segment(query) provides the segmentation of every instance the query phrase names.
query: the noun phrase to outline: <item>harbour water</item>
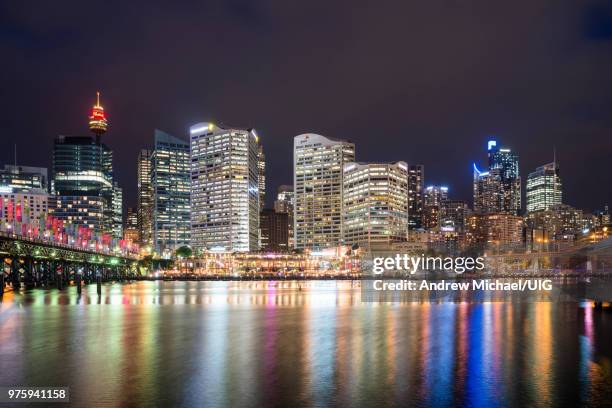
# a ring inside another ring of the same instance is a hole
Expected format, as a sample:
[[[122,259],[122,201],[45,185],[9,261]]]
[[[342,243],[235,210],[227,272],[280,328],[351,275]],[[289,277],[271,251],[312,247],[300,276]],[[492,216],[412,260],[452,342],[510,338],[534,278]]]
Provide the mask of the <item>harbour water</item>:
[[[98,298],[94,284],[85,288],[80,298],[74,288],[7,293],[0,304],[0,386],[70,386],[71,405],[85,407],[108,406],[316,406],[527,406],[602,406],[612,404],[612,313],[575,302],[488,302],[476,301],[362,302],[358,282],[347,281],[255,282],[142,282],[104,286],[102,296]]]

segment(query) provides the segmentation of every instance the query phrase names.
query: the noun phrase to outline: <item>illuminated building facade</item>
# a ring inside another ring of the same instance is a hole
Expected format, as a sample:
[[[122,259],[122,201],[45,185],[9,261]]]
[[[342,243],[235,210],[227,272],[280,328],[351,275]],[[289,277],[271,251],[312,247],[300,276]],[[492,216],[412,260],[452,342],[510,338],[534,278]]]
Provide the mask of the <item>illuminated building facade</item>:
[[[294,246],[298,249],[318,249],[337,246],[342,240],[342,214],[343,165],[355,161],[355,145],[349,141],[331,139],[317,134],[308,133],[294,137],[294,195],[295,199],[294,214]]]
[[[4,169],[0,169],[0,191],[7,192],[26,192],[32,189],[39,189],[44,191],[48,191],[48,175],[47,168],[24,166],[5,165]]]
[[[342,229],[343,233],[343,240],[346,245],[358,245],[369,250],[390,248],[393,243],[406,241],[408,230],[408,167],[404,161],[394,163],[349,163],[344,165],[343,188],[343,211],[344,217]]]
[[[408,202],[409,224],[409,230],[418,229],[422,227],[424,181],[425,174],[424,165],[416,164],[408,164]]]
[[[469,217],[469,221],[470,233],[475,243],[488,248],[504,249],[517,248],[521,247],[523,242],[523,230],[524,222],[522,217],[510,214],[475,214]]]
[[[112,233],[113,214],[112,197],[113,186],[112,175],[108,173],[109,157],[112,157],[109,149],[103,144],[98,144],[91,136],[59,136],[55,139],[53,154],[53,191],[57,198],[57,207],[54,212],[55,217],[66,222],[86,226],[97,232],[105,232]]]
[[[539,167],[533,172],[528,175],[526,185],[526,201],[527,213],[543,210],[547,210],[562,203],[562,184],[559,175],[559,168],[555,160],[552,162]]]
[[[480,171],[474,163],[474,185],[473,189],[474,193],[474,211],[481,213],[503,213],[517,215],[521,213],[521,179],[519,173],[519,169],[518,156],[509,149],[505,148],[499,148],[495,140],[488,141],[488,171]]]
[[[143,149],[139,152],[138,161],[137,178],[138,200],[137,214],[139,238],[140,243],[144,248],[153,246],[153,191],[151,181],[151,158],[154,151],[147,149]]]
[[[4,192],[0,191],[0,230],[14,233],[22,235],[26,235],[34,229],[44,229],[45,221],[48,214],[53,211],[55,204],[54,197],[48,194],[47,191],[39,188],[33,188],[27,191],[22,190],[11,192]]]
[[[112,192],[112,226],[113,236],[116,238],[123,238],[123,191],[119,186],[117,182],[114,182]]]
[[[448,199],[448,188],[444,186],[427,186],[424,191],[422,221],[423,228],[428,229],[434,229],[439,227],[441,219],[440,217],[441,205],[442,202]]]
[[[154,132],[154,148],[151,155],[152,227],[152,238],[154,249],[163,256],[169,256],[175,250],[182,246],[190,245],[190,187],[189,143],[157,129]]]
[[[257,251],[259,247],[259,183],[258,138],[254,129],[236,129],[217,126],[210,123],[198,123],[190,127],[191,149],[191,227],[193,248],[197,250],[209,250],[227,252],[236,252]]]
[[[136,243],[140,241],[139,237],[140,238],[138,226],[138,220],[137,211],[132,207],[128,207],[127,210],[126,222],[124,224],[123,239],[132,243]]]

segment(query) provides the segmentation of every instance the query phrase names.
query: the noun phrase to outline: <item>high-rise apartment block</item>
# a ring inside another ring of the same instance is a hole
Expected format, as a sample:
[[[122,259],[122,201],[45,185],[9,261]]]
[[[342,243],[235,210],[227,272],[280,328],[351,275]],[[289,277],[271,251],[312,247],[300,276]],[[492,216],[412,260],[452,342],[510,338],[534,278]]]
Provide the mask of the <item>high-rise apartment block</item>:
[[[389,249],[393,243],[406,241],[408,230],[408,168],[406,162],[386,163],[353,163],[344,164],[343,189],[343,243],[351,245],[358,245],[369,250],[376,249]]]
[[[295,197],[294,218],[294,246],[298,249],[307,249],[332,247],[339,245],[342,241],[342,216],[343,165],[355,161],[355,145],[348,141],[331,139],[317,134],[308,133],[294,137],[294,193]]]

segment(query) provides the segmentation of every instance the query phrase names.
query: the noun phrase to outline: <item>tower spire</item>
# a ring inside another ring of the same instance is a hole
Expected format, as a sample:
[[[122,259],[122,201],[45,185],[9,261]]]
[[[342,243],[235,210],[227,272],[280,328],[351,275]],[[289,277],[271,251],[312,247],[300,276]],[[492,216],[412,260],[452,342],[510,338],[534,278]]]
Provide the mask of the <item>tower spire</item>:
[[[100,103],[100,93],[98,90],[96,93],[96,104],[92,107],[90,116],[89,117],[89,128],[96,136],[97,141],[99,141],[101,135],[105,133],[108,125],[108,121],[103,107]]]

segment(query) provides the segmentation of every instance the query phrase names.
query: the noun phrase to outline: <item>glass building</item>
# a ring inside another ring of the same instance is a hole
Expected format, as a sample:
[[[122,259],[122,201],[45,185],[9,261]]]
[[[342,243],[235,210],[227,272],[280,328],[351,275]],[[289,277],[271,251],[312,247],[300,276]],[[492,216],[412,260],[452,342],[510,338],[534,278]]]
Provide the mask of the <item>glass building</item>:
[[[488,151],[488,171],[480,171],[474,163],[474,184],[473,188],[474,194],[474,211],[481,213],[504,213],[518,215],[521,211],[521,179],[519,173],[519,169],[518,156],[509,149],[505,148],[498,148],[496,140],[490,140],[487,145]]]
[[[182,246],[190,245],[190,197],[189,144],[183,140],[156,129],[154,133],[154,148],[151,154],[150,159],[152,202],[152,239],[155,250],[161,255],[167,257],[175,250]]]
[[[424,179],[425,176],[424,171],[424,165],[416,164],[409,165],[408,166],[408,201],[409,223],[409,230],[422,228]]]
[[[98,232],[113,233],[113,194],[112,165],[112,152],[103,144],[98,144],[92,136],[66,136],[60,135],[55,139],[53,153],[53,182],[52,189],[57,198],[57,207],[54,212],[54,216],[65,221],[78,225],[84,225]]]
[[[190,127],[191,149],[191,219],[192,243],[194,249],[227,252],[237,252],[255,251],[259,249],[260,197],[259,191],[260,159],[257,134],[254,129],[238,129],[216,126],[211,123],[198,123]]]
[[[562,203],[562,184],[559,175],[559,168],[556,162],[552,162],[539,167],[533,172],[528,175],[526,185],[526,204],[528,213],[543,210],[547,210]]]
[[[355,145],[348,141],[331,139],[317,134],[308,133],[294,137],[294,194],[295,198],[294,215],[294,244],[296,249],[318,249],[337,246],[342,243],[342,211],[343,165],[355,161]]]
[[[376,249],[389,249],[392,243],[406,241],[408,229],[408,167],[404,161],[394,163],[349,163],[344,165],[343,190],[343,210],[344,216],[342,229],[344,243],[350,245],[356,244],[369,250]]]

